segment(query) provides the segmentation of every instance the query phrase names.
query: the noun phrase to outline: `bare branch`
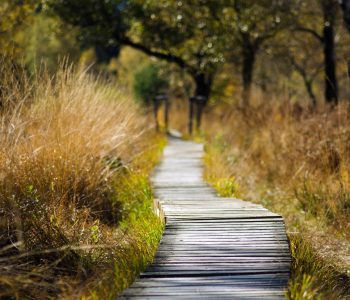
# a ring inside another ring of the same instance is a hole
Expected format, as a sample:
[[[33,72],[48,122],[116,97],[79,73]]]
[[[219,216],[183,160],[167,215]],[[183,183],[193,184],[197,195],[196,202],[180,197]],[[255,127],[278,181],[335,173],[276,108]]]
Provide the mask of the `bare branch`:
[[[126,37],[120,40],[120,42],[124,45],[129,46],[135,49],[139,50],[148,55],[171,62],[176,64],[181,68],[185,68],[191,70],[192,68],[181,58],[177,56],[170,53],[165,53],[154,50],[146,46],[139,43],[135,42],[130,39]]]
[[[309,33],[310,34],[322,43],[324,43],[324,38],[319,33],[314,30],[310,28],[303,27],[299,26],[301,27],[296,27],[295,26],[294,31],[299,32]]]

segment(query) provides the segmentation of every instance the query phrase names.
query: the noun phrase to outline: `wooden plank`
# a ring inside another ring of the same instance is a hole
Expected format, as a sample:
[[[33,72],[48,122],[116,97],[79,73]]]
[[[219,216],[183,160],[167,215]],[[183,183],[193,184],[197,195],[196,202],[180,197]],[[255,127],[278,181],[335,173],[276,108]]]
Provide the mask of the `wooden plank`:
[[[279,215],[271,212],[260,205],[233,198],[222,198],[202,180],[203,168],[203,145],[179,140],[170,140],[169,145],[165,148],[163,162],[156,168],[152,178],[155,196],[166,217],[165,231],[154,261],[129,289],[125,290],[122,299],[257,299],[284,299],[284,289],[287,287],[291,261],[288,241],[283,220]]]
[[[222,270],[217,269],[209,270],[183,270],[179,269],[175,270],[169,270],[165,272],[152,270],[152,271],[148,270],[148,271],[140,275],[141,278],[150,277],[165,277],[167,278],[172,277],[185,276],[189,277],[204,276],[210,276],[208,277],[223,275],[227,276],[230,275],[237,275],[260,274],[268,274],[283,273],[287,274],[291,273],[285,269],[287,268],[264,268],[262,269],[257,268],[253,269],[241,269],[233,270],[235,269],[230,270],[220,269]],[[287,287],[281,287],[282,289]]]

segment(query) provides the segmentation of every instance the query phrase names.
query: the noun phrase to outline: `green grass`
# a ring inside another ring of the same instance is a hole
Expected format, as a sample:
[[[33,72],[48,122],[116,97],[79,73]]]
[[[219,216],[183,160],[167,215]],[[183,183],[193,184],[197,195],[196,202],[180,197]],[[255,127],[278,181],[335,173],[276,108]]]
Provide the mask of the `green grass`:
[[[349,278],[344,273],[340,272],[334,267],[317,254],[312,245],[302,234],[298,233],[299,234],[289,234],[289,237],[291,246],[292,264],[291,277],[288,290],[285,297],[289,300],[334,299],[350,299],[348,287],[350,283]]]
[[[149,174],[158,161],[165,143],[163,138],[156,139],[156,146],[150,151],[145,152],[134,162],[131,170],[124,170],[125,174],[117,179],[115,186],[115,196],[118,202],[121,203],[121,220],[118,226],[118,230],[123,232],[123,240],[120,244],[120,249],[115,254],[113,258],[114,262],[113,266],[104,276],[104,280],[102,280],[82,299],[113,299],[132,283],[138,275],[141,272],[152,262],[164,229],[163,221],[154,213],[154,199],[151,186],[149,180]]]
[[[130,285],[138,274],[152,261],[154,256],[163,231],[163,222],[153,213],[153,197],[147,174],[129,174],[124,177],[119,184],[117,190],[118,200],[125,200],[123,207],[123,220],[119,223],[119,228],[124,234],[124,240],[120,245],[120,251],[114,255],[114,265],[111,269],[112,274],[106,274],[106,279],[100,282],[98,286],[91,291],[89,298],[94,299],[114,299],[124,289]]]

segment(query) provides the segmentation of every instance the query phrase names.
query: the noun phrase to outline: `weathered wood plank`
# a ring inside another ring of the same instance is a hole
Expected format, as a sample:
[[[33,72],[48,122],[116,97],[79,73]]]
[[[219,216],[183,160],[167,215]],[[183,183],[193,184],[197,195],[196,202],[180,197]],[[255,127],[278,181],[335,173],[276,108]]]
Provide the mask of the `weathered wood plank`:
[[[269,211],[260,205],[233,198],[222,198],[202,180],[203,168],[202,160],[203,145],[179,140],[171,140],[164,151],[164,160],[156,169],[152,178],[155,196],[165,214],[167,222],[162,240],[153,263],[140,276],[131,287],[124,292],[121,299],[245,299],[284,299],[284,291],[288,283],[291,262],[288,241],[283,220],[280,216]]]

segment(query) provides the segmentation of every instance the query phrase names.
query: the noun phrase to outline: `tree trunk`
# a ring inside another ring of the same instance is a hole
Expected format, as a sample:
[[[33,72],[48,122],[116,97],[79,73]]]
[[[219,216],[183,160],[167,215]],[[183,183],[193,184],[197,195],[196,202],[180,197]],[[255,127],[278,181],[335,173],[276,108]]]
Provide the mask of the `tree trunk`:
[[[347,97],[347,100],[350,101],[350,83],[349,85],[350,81],[350,59],[348,59],[347,62],[347,89],[346,93]]]
[[[343,18],[345,22],[346,26],[349,32],[350,30],[350,0],[342,0],[341,2],[341,6],[343,10]]]
[[[324,52],[325,74],[325,96],[326,102],[334,104],[338,104],[338,87],[336,75],[335,47],[334,36],[335,10],[334,4],[331,0],[327,0],[323,2],[324,18],[324,27],[323,31],[324,45]]]
[[[196,127],[197,131],[199,131],[201,126],[202,115],[205,103],[205,98],[197,98],[196,101],[197,99],[196,106],[197,104],[196,119]]]
[[[157,99],[155,98],[151,100],[153,100],[153,111],[155,123],[157,133],[159,130],[158,113],[159,107],[159,103]]]
[[[307,91],[313,108],[316,108],[317,104],[317,100],[315,95],[313,91],[312,81],[310,80],[304,79],[305,84],[306,88]]]
[[[189,101],[190,108],[189,109],[189,134],[192,134],[193,118],[196,117],[197,125],[197,129],[199,129],[202,116],[203,109],[206,105],[209,99],[211,91],[213,76],[213,74],[207,73],[208,74],[202,73],[193,74],[193,79],[195,83],[195,94],[192,100]],[[200,103],[196,100],[201,97],[202,97],[206,100],[202,103]],[[196,114],[195,111],[193,111],[196,110]]]
[[[313,109],[315,109],[317,104],[317,100],[313,90],[313,81],[316,75],[309,77],[303,65],[301,63],[301,65],[296,62],[293,56],[291,56],[290,59],[291,62],[297,72],[299,73],[303,80],[306,90],[311,101],[311,102]]]
[[[251,93],[251,88],[253,80],[253,76],[254,68],[256,57],[257,48],[253,45],[251,43],[247,38],[243,43],[242,55],[243,57],[242,74],[243,88],[242,97],[242,101],[241,106],[245,106],[249,104]]]
[[[212,83],[212,77],[214,77],[210,74],[199,73],[194,75],[193,78],[195,82],[195,96],[202,96],[206,98],[207,99],[206,103],[208,101],[210,96]]]

